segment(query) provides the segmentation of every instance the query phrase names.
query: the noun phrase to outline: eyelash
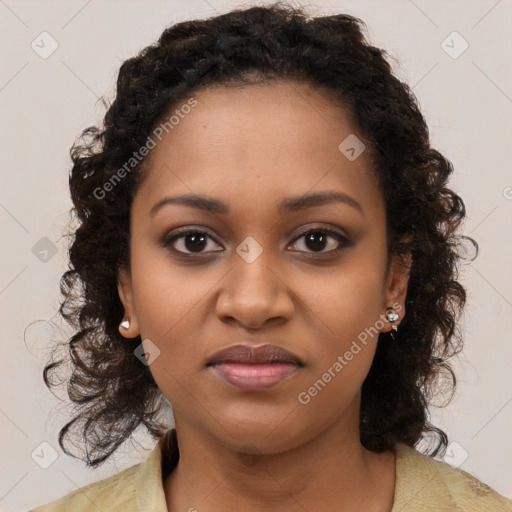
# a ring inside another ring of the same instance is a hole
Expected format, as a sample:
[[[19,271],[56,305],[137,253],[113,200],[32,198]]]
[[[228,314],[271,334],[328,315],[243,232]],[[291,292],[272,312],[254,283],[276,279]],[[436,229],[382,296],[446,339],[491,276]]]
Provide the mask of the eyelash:
[[[301,238],[312,233],[320,233],[328,235],[332,237],[341,244],[339,248],[323,252],[297,251],[311,255],[316,255],[320,256],[325,255],[338,255],[344,248],[349,247],[351,243],[348,238],[339,232],[328,228],[311,228],[299,234],[292,242],[293,245]],[[162,240],[162,246],[166,247],[172,245],[175,241],[192,234],[200,234],[205,235],[219,245],[220,245],[208,232],[197,229],[183,228],[176,231],[170,236],[168,233]],[[186,253],[173,248],[171,249],[180,256],[187,258],[197,258],[209,253]],[[222,252],[220,251],[212,251],[215,252]]]

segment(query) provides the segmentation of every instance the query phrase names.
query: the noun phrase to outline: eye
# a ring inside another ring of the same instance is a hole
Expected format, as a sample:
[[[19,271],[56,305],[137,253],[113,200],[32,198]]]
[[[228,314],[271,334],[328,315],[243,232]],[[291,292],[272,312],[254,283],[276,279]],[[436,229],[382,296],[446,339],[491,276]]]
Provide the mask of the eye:
[[[191,254],[205,252],[211,252],[211,250],[207,251],[203,250],[208,247],[207,239],[214,240],[205,231],[186,229],[180,232],[180,234],[176,234],[170,237],[166,236],[162,242],[164,246],[170,245],[178,252],[186,255]]]
[[[299,252],[321,253],[323,254],[328,253],[336,254],[344,247],[349,245],[349,241],[345,236],[338,232],[330,229],[322,228],[314,228],[316,229],[311,229],[300,235],[292,245],[293,246],[301,245],[297,243],[297,240],[305,239],[302,245],[312,247],[312,251],[301,251]],[[330,245],[331,249],[330,250],[324,251],[325,247]],[[331,244],[327,243],[329,239],[331,239]]]

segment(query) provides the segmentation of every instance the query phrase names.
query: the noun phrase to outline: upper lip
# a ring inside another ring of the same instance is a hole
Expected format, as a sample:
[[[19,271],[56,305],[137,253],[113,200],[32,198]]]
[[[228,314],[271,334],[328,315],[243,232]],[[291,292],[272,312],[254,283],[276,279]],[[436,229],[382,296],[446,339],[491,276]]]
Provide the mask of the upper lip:
[[[223,363],[246,363],[250,364],[261,363],[288,363],[297,364],[303,366],[302,360],[287,350],[277,345],[268,344],[257,346],[253,346],[245,344],[238,344],[226,348],[215,353],[208,361],[207,366]]]

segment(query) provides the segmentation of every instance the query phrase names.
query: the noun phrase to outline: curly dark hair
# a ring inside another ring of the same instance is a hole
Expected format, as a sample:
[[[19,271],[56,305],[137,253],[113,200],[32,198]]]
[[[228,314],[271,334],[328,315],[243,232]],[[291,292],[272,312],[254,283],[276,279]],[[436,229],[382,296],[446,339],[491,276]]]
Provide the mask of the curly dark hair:
[[[429,407],[442,391],[449,389],[451,399],[457,382],[447,360],[462,349],[462,337],[457,323],[466,301],[466,289],[457,281],[462,245],[469,240],[478,254],[478,245],[472,238],[460,235],[458,229],[466,214],[463,200],[446,185],[453,170],[452,163],[430,145],[428,128],[411,88],[394,76],[385,51],[370,45],[365,36],[366,26],[362,20],[346,14],[313,17],[303,9],[281,2],[268,6],[252,6],[205,19],[180,22],[164,30],[158,41],[124,62],[120,68],[115,99],[108,107],[101,128],[92,126],[84,130],[70,149],[72,161],[69,182],[73,207],[70,212],[78,225],[71,231],[72,239],[69,250],[69,269],[61,276],[60,289],[64,297],[58,312],[72,326],[74,334],[64,345],[70,356],[72,372],[67,384],[68,397],[76,404],[76,416],[59,431],[59,444],[66,454],[72,455],[64,445],[65,437],[80,425],[88,467],[100,466],[140,426],[158,440],[169,428],[158,418],[165,403],[149,369],[133,355],[142,338],[125,339],[117,329],[125,311],[116,290],[119,269],[129,269],[130,207],[148,158],[143,158],[107,195],[97,193],[146,142],[150,133],[192,92],[211,85],[235,85],[290,80],[330,92],[332,98],[346,107],[370,148],[373,174],[384,198],[387,221],[388,256],[413,255],[405,307],[407,311],[394,343],[386,332],[380,334],[373,364],[362,386],[360,418],[360,440],[367,449],[378,452],[393,448],[398,441],[413,447],[427,438],[431,456],[446,449],[448,438],[442,430],[429,423]],[[42,372],[45,383],[51,389],[50,373],[63,363],[52,355]]]

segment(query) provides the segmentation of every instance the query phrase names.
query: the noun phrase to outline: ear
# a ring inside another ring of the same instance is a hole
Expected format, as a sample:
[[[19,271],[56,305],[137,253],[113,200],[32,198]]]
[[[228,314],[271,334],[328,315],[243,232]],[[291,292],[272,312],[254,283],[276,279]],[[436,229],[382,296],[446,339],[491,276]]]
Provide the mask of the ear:
[[[140,334],[138,321],[134,305],[133,292],[131,278],[128,271],[124,269],[120,269],[118,273],[118,293],[125,310],[123,320],[129,319],[130,326],[127,329],[119,325],[119,330],[122,336],[129,338],[135,338]]]
[[[393,256],[388,273],[385,286],[385,298],[383,306],[385,310],[392,307],[400,318],[399,322],[405,317],[405,301],[407,293],[410,272],[412,264],[412,256],[410,252],[405,256]],[[391,330],[391,323],[386,322],[386,326],[381,332],[387,332]],[[395,323],[394,325],[399,325]]]

